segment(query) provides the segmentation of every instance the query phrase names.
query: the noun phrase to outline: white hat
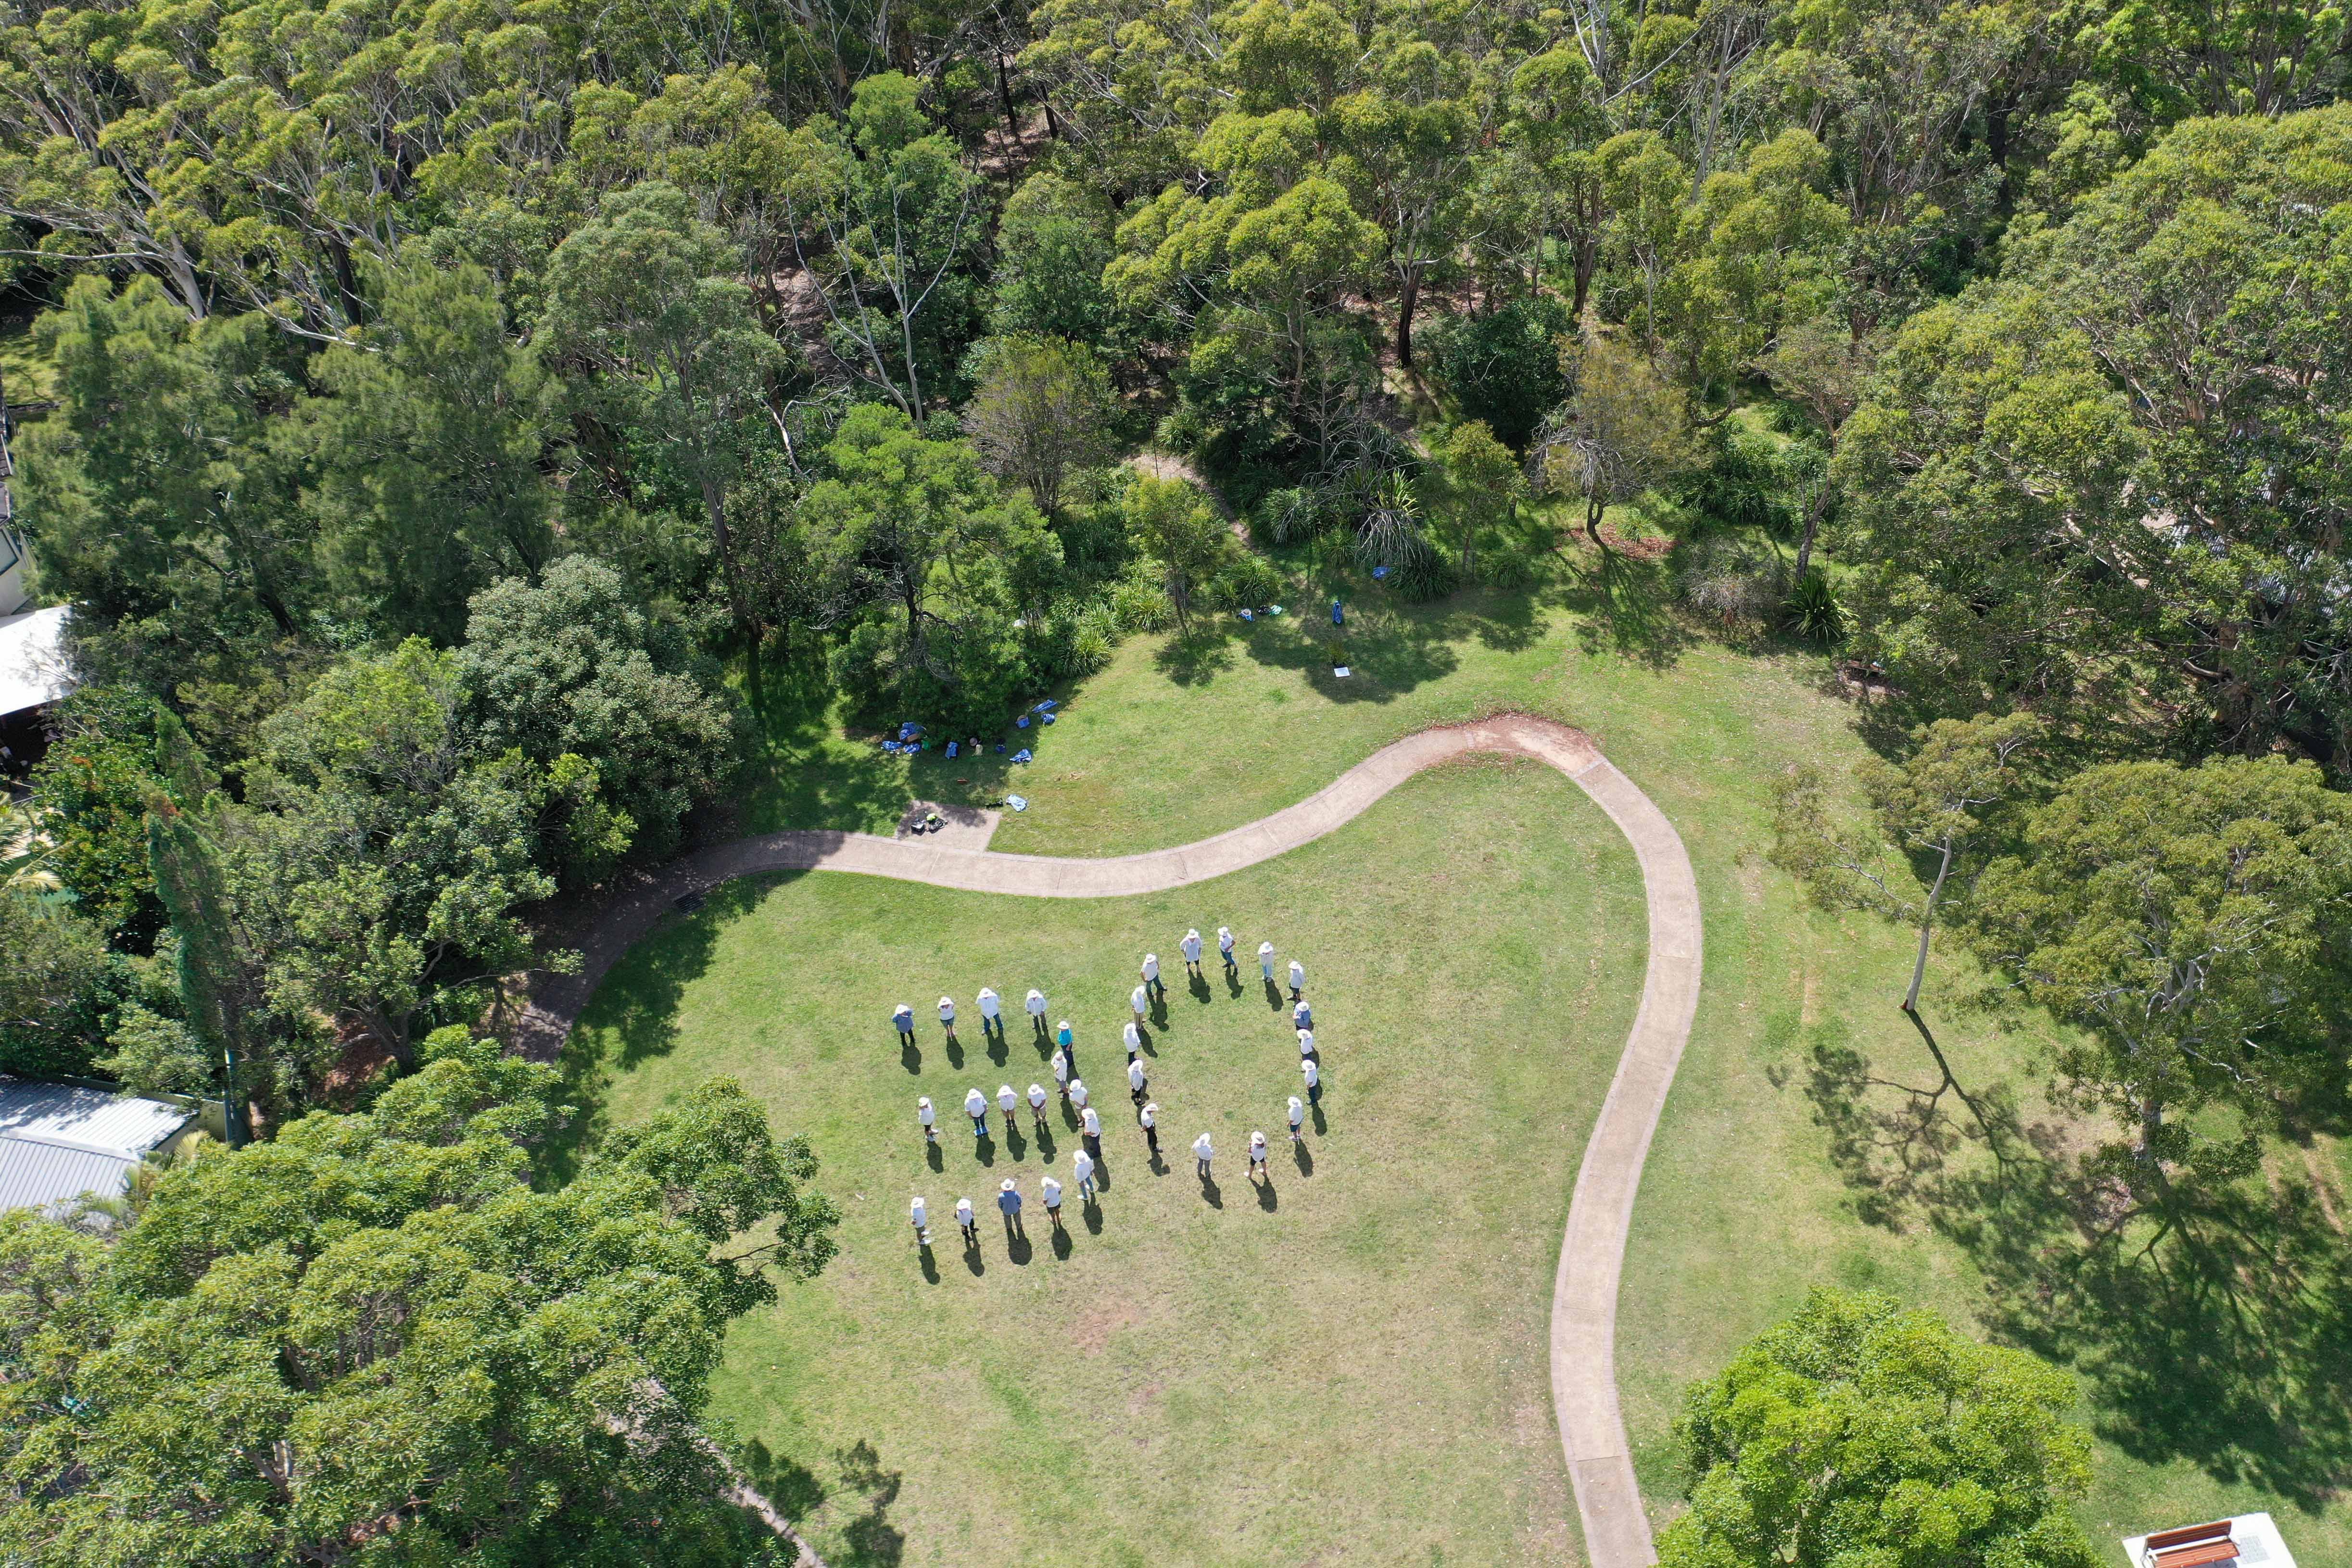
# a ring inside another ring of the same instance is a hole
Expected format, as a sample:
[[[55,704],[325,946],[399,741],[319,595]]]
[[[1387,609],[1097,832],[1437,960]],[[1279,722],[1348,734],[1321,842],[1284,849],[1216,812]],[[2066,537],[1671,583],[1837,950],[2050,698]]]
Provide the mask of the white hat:
[[[1011,1191],[1014,1189],[1015,1184],[1013,1179],[1007,1177],[1001,1184],[1000,1191]]]
[[[940,1004],[944,1006],[951,1006],[953,1004],[953,1000],[950,996],[943,995],[940,999]]]
[[[919,1108],[927,1109],[930,1108],[932,1103],[929,1096],[919,1097]]]

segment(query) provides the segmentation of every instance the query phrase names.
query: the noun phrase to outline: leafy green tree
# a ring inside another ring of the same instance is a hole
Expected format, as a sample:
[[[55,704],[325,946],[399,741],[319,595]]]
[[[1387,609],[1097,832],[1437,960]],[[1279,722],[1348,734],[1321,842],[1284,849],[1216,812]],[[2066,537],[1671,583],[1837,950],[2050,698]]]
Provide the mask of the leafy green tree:
[[[1585,531],[1595,544],[1604,546],[1598,530],[1607,506],[1630,502],[1687,468],[1693,458],[1682,392],[1660,375],[1648,359],[1610,335],[1597,334],[1561,347],[1561,358],[1577,390],[1565,417],[1540,441],[1546,479],[1556,489],[1581,495],[1586,503]]]
[[[1471,420],[1455,425],[1435,449],[1452,506],[1460,571],[1465,578],[1475,576],[1479,540],[1511,531],[1517,521],[1517,506],[1527,489],[1519,461],[1482,421]]]
[[[545,324],[553,354],[591,372],[587,395],[600,415],[642,439],[700,504],[738,632],[749,647],[756,700],[761,627],[729,530],[728,503],[751,440],[769,420],[769,382],[785,367],[785,352],[758,326],[747,288],[737,279],[741,258],[718,229],[693,216],[686,195],[665,183],[648,182],[606,196],[596,216],[574,230],[550,259]]]
[[[2173,744],[2263,753],[2283,742],[2339,768],[2352,756],[2352,689],[2344,679],[2347,637],[2335,593],[2352,494],[2341,452],[2352,344],[2328,323],[2352,263],[2326,215],[2352,195],[2352,105],[2271,119],[2190,121],[2076,207],[2066,224],[2021,237],[1998,285],[1920,313],[1896,335],[1866,402],[1843,427],[1836,472],[1847,502],[1840,523],[1849,558],[1866,563],[1861,599],[1864,648],[1905,685],[1958,707],[2031,702],[2101,720],[2119,712],[2174,714]]]
[[[146,951],[165,921],[147,858],[145,820],[150,796],[168,789],[158,761],[158,706],[145,693],[118,686],[82,687],[58,707],[55,742],[32,773],[32,805],[38,829],[51,843],[45,863],[74,898],[79,912],[129,949]]]
[[[2327,788],[2315,764],[2281,758],[2212,758],[2192,768],[2155,762],[2113,763],[2077,773],[2026,819],[2019,847],[1987,868],[1977,890],[1972,934],[1982,955],[2013,975],[2026,996],[2078,1029],[2060,1045],[2058,1065],[2080,1104],[2109,1113],[2130,1140],[2110,1167],[2143,1198],[2161,1195],[2173,1170],[2216,1177],[2242,1173],[2252,1157],[2252,1133],[2296,1103],[2331,1102],[2342,1094],[2346,1051],[2339,1007],[2352,948],[2352,801]],[[2197,1110],[2215,1105],[2234,1109],[2250,1132],[2239,1141],[2198,1123]]]
[[[542,374],[529,352],[507,341],[502,308],[488,276],[478,267],[437,268],[419,257],[382,273],[380,310],[357,344],[331,346],[315,360],[311,372],[330,395],[304,405],[317,477],[312,503],[321,531],[321,552],[339,594],[367,623],[394,637],[420,634],[443,646],[458,640],[466,599],[500,576],[536,574],[552,554],[551,495],[539,466],[549,424]]]
[[[90,1072],[125,989],[120,961],[109,952],[102,932],[91,922],[22,891],[0,889],[0,948],[8,957],[0,967],[0,1071],[79,1076]]]
[[[594,880],[626,849],[658,857],[675,848],[686,813],[714,799],[740,761],[740,746],[730,699],[710,662],[698,656],[684,629],[638,603],[613,566],[575,555],[555,562],[537,586],[513,577],[485,589],[472,600],[465,644],[455,651],[454,668],[468,748],[491,758],[512,750],[551,773],[583,763],[593,772],[593,800],[559,787],[568,812],[545,858],[572,880]]]
[[[390,1086],[367,1113],[302,1118],[268,1143],[186,1162],[164,1175],[126,1231],[102,1241],[19,1213],[0,1218],[0,1324],[15,1371],[0,1394],[8,1490],[0,1504],[0,1551],[25,1557],[289,1564],[348,1553],[352,1541],[394,1541],[404,1560],[740,1565],[771,1561],[767,1530],[728,1499],[735,1478],[698,1426],[730,1319],[776,1292],[770,1261],[804,1277],[827,1257],[833,1206],[807,1189],[815,1166],[799,1140],[777,1141],[739,1088],[723,1079],[625,1136],[568,1186],[533,1190],[524,1146],[562,1121],[555,1073],[454,1030],[435,1035],[419,1072]],[[713,1257],[722,1227],[775,1236],[741,1255]]]
[[[367,1034],[404,1059],[412,1055],[418,1025],[461,1007],[492,979],[531,964],[534,948],[516,909],[552,894],[556,883],[539,865],[539,826],[560,784],[593,791],[593,769],[544,770],[516,749],[486,756],[467,746],[457,659],[415,638],[386,655],[353,660],[329,673],[304,700],[265,725],[265,749],[249,776],[243,829],[224,844],[233,900],[266,966],[269,1004],[284,1014],[321,1016]]]
[[[963,727],[1000,725],[1028,676],[1016,619],[1045,605],[1062,572],[1061,545],[1022,496],[1005,496],[965,442],[929,439],[898,409],[870,403],[850,410],[824,455],[830,473],[805,492],[799,515],[832,599],[853,624],[832,658],[835,674],[870,717],[924,717]]]
[[[297,400],[298,387],[268,326],[257,317],[218,317],[194,322],[152,278],[136,277],[118,289],[100,278],[79,279],[36,325],[41,351],[58,365],[56,415],[28,426],[16,445],[23,512],[47,592],[76,605],[79,634],[87,641],[136,625],[141,674],[152,687],[169,689],[182,662],[226,640],[292,636],[304,627],[318,596],[311,528],[296,498],[301,469],[271,434]]]
[[[1831,907],[1867,908],[1918,928],[1916,952],[1902,1008],[1916,1015],[1933,931],[1945,900],[1974,880],[1983,857],[2000,845],[2005,806],[2013,816],[2021,793],[2032,786],[2024,752],[2044,735],[2046,726],[2032,713],[1936,721],[1912,731],[1913,747],[1899,763],[1870,758],[1854,770],[1875,824],[1874,831],[1858,835],[1833,823],[1827,778],[1810,763],[1792,769],[1777,786],[1776,859]]]
[[[1570,382],[1562,368],[1560,349],[1577,330],[1574,318],[1550,295],[1538,295],[1509,301],[1496,309],[1433,328],[1436,379],[1452,394],[1465,419],[1486,425],[1495,437],[1515,451],[1525,451],[1546,418],[1569,396]]]
[[[1030,175],[1007,201],[995,237],[999,258],[992,279],[992,327],[999,336],[1064,340],[1079,344],[1123,347],[1124,318],[1103,279],[1113,254],[1113,226],[1108,205],[1090,185],[1045,169]]]
[[[1197,590],[1235,550],[1231,530],[1196,489],[1183,480],[1139,475],[1129,485],[1121,508],[1134,545],[1158,565],[1166,595],[1181,627],[1188,628]]]
[[[945,390],[949,372],[972,327],[974,294],[968,270],[970,252],[982,237],[984,192],[950,139],[931,125],[919,107],[918,83],[898,71],[884,71],[856,82],[844,123],[820,116],[794,130],[786,194],[795,254],[824,311],[837,359],[853,375],[911,416],[921,416],[930,397]]]
[[[1927,1311],[1904,1311],[1888,1297],[1815,1289],[1802,1310],[1748,1345],[1721,1374],[1694,1385],[1675,1430],[1689,1468],[1691,1507],[1658,1537],[1660,1568],[1837,1568],[1865,1563],[1894,1568],[2091,1568],[2099,1559],[2070,1511],[2090,1486],[2090,1438],[2066,1418],[2074,1395],[2069,1376],[2017,1351],[1977,1345]]]
[[[996,340],[977,352],[980,382],[963,415],[964,428],[987,468],[1000,479],[1024,484],[1040,510],[1050,515],[1058,509],[1064,479],[1071,470],[1098,465],[1108,457],[1107,426],[1113,411],[1113,395],[1102,365],[1089,352],[1067,341],[1009,338]]]

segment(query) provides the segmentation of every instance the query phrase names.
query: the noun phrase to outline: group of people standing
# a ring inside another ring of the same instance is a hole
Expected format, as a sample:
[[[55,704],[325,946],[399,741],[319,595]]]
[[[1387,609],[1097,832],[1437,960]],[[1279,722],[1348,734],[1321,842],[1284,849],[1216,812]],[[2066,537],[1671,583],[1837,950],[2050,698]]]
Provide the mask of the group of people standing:
[[[1097,1176],[1104,1161],[1101,1116],[1076,1064],[1076,1037],[1066,1017],[1048,1031],[1045,1020],[1050,1005],[1043,991],[1031,987],[1023,1002],[1037,1040],[1052,1043],[1051,1068],[1059,1099],[1077,1114],[1082,1146],[1072,1153],[1071,1175],[1081,1206],[1091,1206],[1097,1197]],[[1160,1157],[1159,1105],[1150,1099],[1142,1034],[1153,1004],[1166,995],[1158,954],[1147,952],[1129,998],[1132,1017],[1123,1027],[1127,1079],[1139,1128],[1154,1162]],[[1290,1096],[1286,1111],[1292,1143],[1301,1143],[1307,1104],[1319,1104],[1323,1088],[1302,963],[1292,959],[1286,972],[1307,1100]],[[1047,1137],[1048,1090],[1034,1081],[1023,1095],[1006,1081],[993,1098],[1008,1140],[1017,1136],[1019,1110],[1025,1100],[1035,1132]],[[1002,1180],[996,1200],[1009,1237],[1024,1236],[1024,1196],[1014,1178]],[[973,1085],[961,1102],[977,1145],[990,1137],[990,1096]],[[984,985],[976,999],[984,1037],[1002,1043],[1004,1029],[1000,994]],[[1049,1172],[1039,1180],[1040,1194],[1050,1226],[1060,1230],[1066,1186]],[[1188,973],[1203,977],[1204,938],[1193,928],[1179,942]],[[1215,937],[1226,976],[1238,980],[1237,940],[1230,928],[1219,927]],[[1205,1129],[1192,1143],[1198,1177],[1205,1185],[1213,1180],[1213,1143]],[[927,1145],[939,1143],[938,1112],[929,1097],[917,1100],[917,1121]],[[1268,1179],[1266,1135],[1253,1131],[1249,1146],[1251,1180]],[[960,1231],[968,1247],[979,1244],[972,1200],[961,1196],[954,1208]],[[917,1195],[910,1205],[909,1217],[919,1247],[930,1245],[927,1200]],[[915,1011],[902,1002],[893,1011],[893,1023],[903,1046],[914,1046]],[[955,1001],[943,994],[938,1004],[940,1026],[950,1044],[957,1043]],[[1268,940],[1257,951],[1263,978],[1269,988],[1276,984],[1277,953]]]

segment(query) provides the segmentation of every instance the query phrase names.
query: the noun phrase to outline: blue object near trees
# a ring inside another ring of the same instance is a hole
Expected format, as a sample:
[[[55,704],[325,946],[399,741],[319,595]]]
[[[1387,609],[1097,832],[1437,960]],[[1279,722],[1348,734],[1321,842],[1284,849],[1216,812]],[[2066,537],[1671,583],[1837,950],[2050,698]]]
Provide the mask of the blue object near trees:
[[[1336,597],[1331,603],[1330,616],[1332,625],[1336,627],[1344,626],[1343,607],[1340,601]]]

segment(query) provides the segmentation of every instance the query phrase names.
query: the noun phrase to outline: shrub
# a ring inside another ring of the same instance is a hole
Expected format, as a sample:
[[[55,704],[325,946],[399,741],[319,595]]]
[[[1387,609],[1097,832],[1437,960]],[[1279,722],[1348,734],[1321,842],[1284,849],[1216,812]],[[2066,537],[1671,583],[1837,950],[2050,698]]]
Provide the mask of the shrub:
[[[1483,420],[1498,438],[1514,450],[1524,452],[1546,414],[1565,400],[1570,389],[1560,365],[1558,340],[1574,330],[1565,304],[1548,295],[1513,301],[1484,314],[1444,321],[1431,331],[1434,375],[1453,396],[1464,419]]]

